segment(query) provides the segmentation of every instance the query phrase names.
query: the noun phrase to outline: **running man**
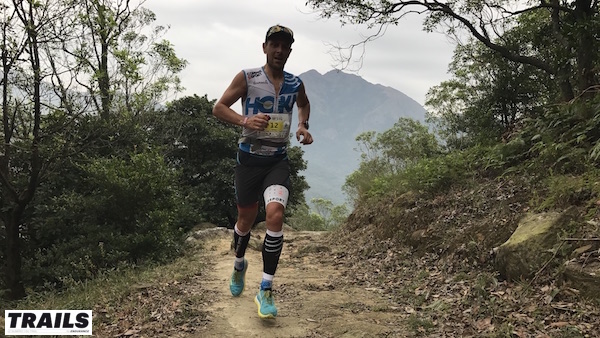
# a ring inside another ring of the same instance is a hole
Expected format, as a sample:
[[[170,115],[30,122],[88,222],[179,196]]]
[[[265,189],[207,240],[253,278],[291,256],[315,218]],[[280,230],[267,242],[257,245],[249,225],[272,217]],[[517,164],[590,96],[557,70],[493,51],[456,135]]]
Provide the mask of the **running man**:
[[[250,237],[251,228],[257,215],[260,198],[264,198],[266,213],[266,233],[262,249],[263,275],[259,290],[255,298],[260,318],[274,318],[278,315],[272,292],[273,281],[283,246],[283,219],[290,192],[290,170],[287,152],[294,103],[298,108],[298,127],[295,138],[302,144],[307,145],[314,141],[308,129],[308,122],[310,115],[310,105],[303,82],[296,76],[284,71],[284,67],[292,50],[291,46],[294,41],[292,30],[279,24],[269,28],[262,46],[266,59],[266,64],[261,67],[243,70],[237,74],[213,109],[214,116],[223,121],[243,127],[237,155],[237,164],[235,170],[235,186],[238,215],[234,231],[235,258],[233,271],[230,281],[230,290],[233,296],[241,296],[245,286],[245,275],[248,268],[248,262],[244,257]],[[242,117],[231,109],[232,105],[241,99],[243,111]]]

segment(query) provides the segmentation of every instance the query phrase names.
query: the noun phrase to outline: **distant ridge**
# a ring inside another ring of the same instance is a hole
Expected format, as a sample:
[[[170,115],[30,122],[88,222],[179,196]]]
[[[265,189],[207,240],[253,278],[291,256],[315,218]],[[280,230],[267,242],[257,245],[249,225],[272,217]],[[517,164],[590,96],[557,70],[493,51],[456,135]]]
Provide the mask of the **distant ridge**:
[[[354,150],[358,145],[355,140],[358,135],[367,131],[382,132],[389,129],[403,116],[424,122],[425,110],[418,102],[396,89],[378,84],[373,84],[356,75],[333,70],[321,75],[317,70],[310,70],[299,75],[305,84],[306,90],[311,103],[310,130],[316,142],[305,148],[304,158],[308,161],[308,169],[303,173],[311,188],[307,191],[306,196],[308,203],[313,198],[319,197],[331,200],[335,204],[341,204],[345,202],[341,188],[347,176],[358,168],[360,154]]]

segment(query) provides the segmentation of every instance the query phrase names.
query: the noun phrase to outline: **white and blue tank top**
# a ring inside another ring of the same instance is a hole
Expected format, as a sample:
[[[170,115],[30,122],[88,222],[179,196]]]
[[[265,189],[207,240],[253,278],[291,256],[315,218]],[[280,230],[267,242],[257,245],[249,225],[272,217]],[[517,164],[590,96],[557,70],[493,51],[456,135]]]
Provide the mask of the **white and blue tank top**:
[[[242,137],[247,139],[264,140],[268,145],[263,145],[259,147],[253,147],[249,142],[244,142],[240,143],[240,149],[247,152],[260,155],[270,156],[285,153],[290,134],[293,108],[297,100],[298,93],[302,82],[300,78],[284,71],[284,79],[279,92],[275,92],[275,87],[268,77],[262,66],[258,68],[248,69],[243,70],[247,85],[247,95],[242,100],[243,116],[248,118],[259,113],[268,114],[270,118],[267,128],[263,131],[259,131],[243,128],[242,133]],[[277,142],[281,145],[274,146]]]

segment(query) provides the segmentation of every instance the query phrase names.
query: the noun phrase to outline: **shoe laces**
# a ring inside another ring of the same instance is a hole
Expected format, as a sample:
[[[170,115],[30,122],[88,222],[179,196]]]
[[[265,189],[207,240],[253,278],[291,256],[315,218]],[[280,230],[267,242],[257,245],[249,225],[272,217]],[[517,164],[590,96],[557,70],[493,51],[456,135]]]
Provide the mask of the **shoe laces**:
[[[273,304],[272,290],[264,290],[263,293],[263,297],[264,301],[270,305],[274,305]]]
[[[240,283],[242,279],[242,271],[240,271],[234,270],[233,277],[234,282],[236,283]]]

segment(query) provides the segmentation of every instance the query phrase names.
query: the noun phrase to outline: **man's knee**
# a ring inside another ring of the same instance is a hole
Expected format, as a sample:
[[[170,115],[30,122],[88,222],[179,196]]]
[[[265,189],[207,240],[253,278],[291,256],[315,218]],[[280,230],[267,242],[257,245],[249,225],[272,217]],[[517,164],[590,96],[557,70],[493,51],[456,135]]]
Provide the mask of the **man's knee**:
[[[258,202],[248,206],[238,206],[238,212],[237,225],[240,230],[245,231],[250,230],[253,225],[258,213]]]
[[[279,225],[283,223],[284,213],[285,209],[281,204],[277,203],[270,203],[272,204],[267,205],[266,216],[266,223],[268,224]]]

